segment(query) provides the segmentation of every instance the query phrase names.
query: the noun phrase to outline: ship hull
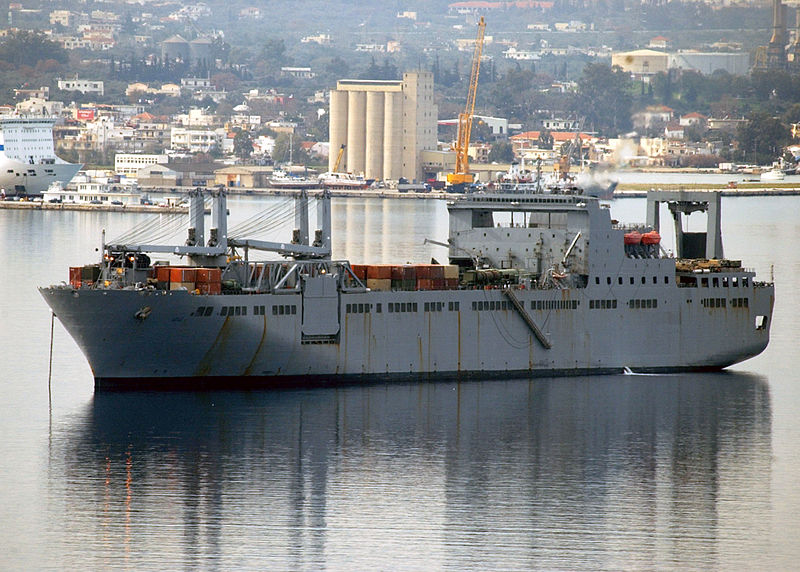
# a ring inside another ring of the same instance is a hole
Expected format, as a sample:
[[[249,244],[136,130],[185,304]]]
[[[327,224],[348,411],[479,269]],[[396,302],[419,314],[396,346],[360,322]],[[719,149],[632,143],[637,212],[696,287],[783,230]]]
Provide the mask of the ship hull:
[[[0,159],[0,188],[4,191],[6,196],[40,195],[45,192],[52,183],[60,182],[66,185],[80,169],[82,165],[63,162],[48,164],[28,164],[6,157]]]
[[[301,294],[199,295],[178,291],[74,289],[70,287],[42,288],[42,295],[89,360],[97,389],[176,389],[272,387],[366,383],[371,381],[577,375],[617,373],[627,368],[639,373],[721,369],[759,354],[768,344],[774,291],[770,285],[719,289],[716,296],[749,300],[746,307],[705,308],[701,302],[709,291],[672,285],[648,287],[647,299],[658,300],[658,309],[631,308],[630,300],[643,298],[642,288],[618,288],[615,301],[595,310],[592,299],[608,298],[607,290],[591,288],[542,291],[517,291],[516,295],[541,334],[539,338],[500,289],[339,293],[333,305],[318,306],[319,301]]]

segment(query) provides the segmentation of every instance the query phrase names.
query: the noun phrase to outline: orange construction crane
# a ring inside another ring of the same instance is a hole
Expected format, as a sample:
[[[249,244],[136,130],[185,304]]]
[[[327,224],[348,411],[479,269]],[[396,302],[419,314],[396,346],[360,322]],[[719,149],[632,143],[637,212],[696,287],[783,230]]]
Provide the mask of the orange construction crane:
[[[478,32],[473,56],[471,74],[465,109],[459,116],[458,124],[457,139],[454,149],[456,153],[456,163],[454,172],[448,174],[447,181],[452,186],[462,187],[466,184],[470,184],[475,180],[469,169],[469,158],[468,153],[478,82],[482,51],[484,42],[485,24],[484,18],[482,16],[478,24]]]
[[[346,146],[345,144],[342,144],[338,152],[338,154],[332,171],[334,172],[338,172],[338,171]]]

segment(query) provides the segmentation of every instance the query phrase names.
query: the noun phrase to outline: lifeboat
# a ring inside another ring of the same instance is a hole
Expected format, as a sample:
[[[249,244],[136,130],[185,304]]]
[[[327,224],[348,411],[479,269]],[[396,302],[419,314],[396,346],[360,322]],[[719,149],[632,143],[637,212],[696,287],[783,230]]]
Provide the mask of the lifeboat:
[[[642,234],[636,231],[632,231],[624,235],[624,245],[638,245],[642,240]]]
[[[653,230],[642,235],[641,240],[642,244],[649,245],[658,245],[661,240],[661,236],[657,231]]]

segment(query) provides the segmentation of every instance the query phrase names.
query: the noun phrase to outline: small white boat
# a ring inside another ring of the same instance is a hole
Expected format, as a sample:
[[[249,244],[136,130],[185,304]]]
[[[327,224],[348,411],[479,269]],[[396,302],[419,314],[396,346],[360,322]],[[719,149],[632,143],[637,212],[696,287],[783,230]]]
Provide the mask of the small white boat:
[[[778,167],[773,167],[773,168],[760,174],[760,181],[781,181],[785,179],[785,175],[783,171]]]
[[[279,170],[274,172],[268,181],[270,187],[275,188],[298,189],[302,189],[315,188],[321,186],[320,181],[303,176],[294,176],[282,170]]]
[[[342,190],[355,189],[367,189],[371,183],[363,178],[365,177],[355,175],[351,173],[337,172],[327,172],[320,175],[319,180],[322,185],[328,189],[338,189]]]

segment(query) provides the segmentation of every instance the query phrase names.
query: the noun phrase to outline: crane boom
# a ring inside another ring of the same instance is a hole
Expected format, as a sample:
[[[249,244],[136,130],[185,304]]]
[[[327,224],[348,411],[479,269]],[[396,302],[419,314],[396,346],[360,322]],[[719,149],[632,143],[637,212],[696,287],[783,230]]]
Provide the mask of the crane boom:
[[[468,152],[477,91],[485,29],[485,21],[482,16],[479,23],[472,63],[471,73],[464,113],[459,114],[457,137],[455,148],[456,154],[456,163],[454,173],[448,174],[448,182],[452,185],[460,185],[473,182],[473,176],[469,170]]]
[[[333,168],[333,172],[338,172],[339,167],[341,162],[346,145],[342,144],[338,152],[338,154]]]

